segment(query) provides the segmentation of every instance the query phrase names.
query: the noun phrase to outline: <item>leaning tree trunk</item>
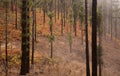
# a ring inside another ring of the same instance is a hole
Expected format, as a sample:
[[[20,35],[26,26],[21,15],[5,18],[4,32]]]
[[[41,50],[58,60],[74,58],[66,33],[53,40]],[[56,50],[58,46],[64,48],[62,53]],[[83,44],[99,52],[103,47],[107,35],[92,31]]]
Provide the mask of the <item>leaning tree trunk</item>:
[[[22,33],[22,46],[21,44],[22,48],[21,46],[22,53],[21,64],[21,68],[20,75],[26,75],[26,73],[29,73],[30,64],[29,61],[30,45],[30,42],[29,44],[30,40],[30,30],[29,32],[30,21],[29,23],[30,19],[29,14],[30,14],[29,5],[29,0],[22,0],[22,12],[21,19]]]

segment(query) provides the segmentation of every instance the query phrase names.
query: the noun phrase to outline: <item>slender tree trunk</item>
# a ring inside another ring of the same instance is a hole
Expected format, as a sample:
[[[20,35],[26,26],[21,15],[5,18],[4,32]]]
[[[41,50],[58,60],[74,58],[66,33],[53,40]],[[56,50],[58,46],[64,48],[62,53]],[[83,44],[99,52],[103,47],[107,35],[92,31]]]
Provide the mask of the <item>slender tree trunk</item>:
[[[50,33],[51,37],[50,41],[51,47],[50,45],[51,49],[51,56],[49,57],[53,58],[53,23],[52,16],[53,18],[52,14],[49,15],[51,25],[50,23]],[[52,11],[53,0],[50,1],[50,7],[49,5],[50,9],[49,10],[51,14],[53,10]]]
[[[35,35],[35,25],[36,27],[35,22],[35,5],[33,7],[33,18],[32,31],[32,59],[31,57],[32,61],[31,59],[31,64],[34,64],[34,47]],[[33,0],[34,5],[35,3],[35,1],[36,0]]]
[[[97,0],[93,0],[92,3],[92,76],[97,76]]]
[[[46,20],[46,15],[45,11],[42,12],[44,13],[43,20],[43,24],[45,24]]]
[[[117,40],[117,17],[115,20],[115,37]]]
[[[111,40],[112,38],[112,29],[113,31],[112,26],[113,28],[112,21],[112,15],[111,18]]]
[[[65,20],[66,16],[66,2],[64,1],[65,2],[64,5],[64,28],[66,24],[66,18]]]
[[[6,72],[6,76],[8,76],[8,46],[7,48],[8,40],[8,0],[6,0],[6,4],[5,2],[6,6],[6,10],[5,8],[6,15],[5,22],[6,20],[5,26],[6,24],[5,29],[5,41],[6,39],[5,49],[6,61],[6,67],[5,65]]]
[[[35,4],[34,11],[34,15],[35,13],[34,18],[35,16],[34,21],[34,28],[35,26],[34,30],[35,36],[35,41],[37,41],[37,26],[36,13],[36,6]],[[34,0],[35,2],[36,4],[36,0]]]
[[[61,19],[61,35],[63,35],[63,28],[64,30],[63,25],[63,19]]]
[[[72,25],[70,25],[70,34],[71,38],[70,45],[70,54],[72,51]]]
[[[74,15],[74,27],[73,25],[74,28],[75,36],[77,36],[76,27],[76,17]]]
[[[11,0],[11,8],[12,14],[14,11],[14,2],[15,1]]]
[[[16,13],[16,17],[15,22],[16,20],[16,27],[15,25],[16,29],[18,28],[17,19],[17,14],[18,8],[17,10],[18,6],[18,2],[17,4],[18,1],[16,0],[16,8],[15,9]]]
[[[87,4],[87,0],[85,0],[85,21],[86,33],[86,76],[90,76],[90,67],[89,64],[90,66],[89,61],[89,47],[88,34],[88,15]]]
[[[112,39],[112,32],[113,28],[112,30],[113,25],[112,21],[113,23],[113,21],[112,17],[113,19],[112,15],[113,16],[112,4],[112,0],[110,0],[111,2],[111,41]]]
[[[2,51],[1,44],[2,43],[0,39],[0,58],[1,56]]]
[[[83,25],[82,24],[81,29],[82,41],[82,46],[84,42],[84,36],[83,29]]]
[[[59,5],[60,6],[59,0],[58,1],[58,20],[59,18],[60,12],[59,8],[60,9]]]
[[[53,58],[53,41],[52,39],[50,45],[51,43],[51,58]],[[50,28],[51,36],[53,36],[53,25],[50,25]],[[50,22],[52,22],[52,18],[50,18]]]
[[[56,21],[56,16],[57,12],[56,11],[56,5],[57,7],[56,3],[57,5],[57,1],[55,0],[55,23]]]
[[[64,31],[63,24],[63,16],[62,7],[61,9],[61,35],[63,35],[63,29]],[[62,4],[61,3],[61,5],[62,5]]]
[[[22,53],[21,64],[21,68],[20,75],[26,75],[26,73],[29,73],[30,65],[30,61],[29,63],[30,59],[29,61],[30,53],[30,42],[29,44],[30,40],[30,30],[29,32],[30,21],[29,23],[30,19],[29,14],[30,14],[29,5],[29,0],[22,0],[22,13],[21,17],[22,21],[21,19],[22,33],[22,46],[21,44],[22,48],[21,46]]]
[[[98,31],[99,35],[99,44],[98,55],[99,59],[98,57],[99,67],[99,76],[103,75],[102,74],[102,49],[101,51],[102,47],[102,44],[101,46],[102,42],[102,33],[100,29],[101,29],[101,25],[99,25],[99,33]]]

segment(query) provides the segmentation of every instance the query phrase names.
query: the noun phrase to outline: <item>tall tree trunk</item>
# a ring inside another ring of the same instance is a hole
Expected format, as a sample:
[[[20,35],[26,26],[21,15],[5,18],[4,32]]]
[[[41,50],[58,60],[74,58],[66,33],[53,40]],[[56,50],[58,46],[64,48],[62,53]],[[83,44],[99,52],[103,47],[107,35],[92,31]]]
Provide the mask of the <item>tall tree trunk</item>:
[[[112,19],[112,15],[111,18],[111,40],[112,38],[112,29],[113,31],[112,26],[113,28]]]
[[[117,17],[115,20],[115,37],[117,40]]]
[[[43,20],[43,24],[45,24],[46,20],[46,13],[44,9],[43,11],[43,15],[44,13]]]
[[[84,35],[83,31],[84,33],[83,26],[82,24],[81,29],[81,34],[82,38],[81,36],[82,40],[82,46],[84,42]]]
[[[57,14],[56,10],[56,5],[57,7],[56,3],[57,5],[57,1],[55,0],[55,23],[56,21],[56,12]]]
[[[34,30],[35,36],[35,41],[37,41],[37,26],[36,13],[36,5],[33,6],[35,6],[34,9],[34,28],[35,26]],[[36,0],[34,0],[35,2],[36,4]]]
[[[92,76],[97,76],[97,0],[93,0],[92,3]]]
[[[59,18],[60,12],[59,8],[60,9],[59,5],[60,7],[60,3],[59,0],[58,1],[58,20]]]
[[[22,12],[21,19],[22,33],[22,48],[21,46],[22,53],[21,64],[21,68],[20,75],[26,75],[26,73],[29,73],[30,63],[29,63],[30,49],[30,42],[29,44],[30,40],[30,30],[29,32],[30,21],[29,23],[30,19],[29,14],[30,14],[29,5],[29,0],[22,0]]]
[[[61,3],[61,8],[60,6],[61,10],[61,35],[63,35],[64,26],[63,28],[64,25],[63,24],[63,12],[62,5],[62,1]]]
[[[1,45],[2,41],[0,39],[0,56],[1,58],[1,53],[2,49]]]
[[[99,76],[103,75],[102,74],[102,33],[100,29],[101,29],[101,25],[99,25],[99,32],[98,30],[99,38],[99,44],[98,55],[98,59],[99,71]]]
[[[73,25],[75,36],[77,36],[76,25],[76,17],[74,15],[74,27]]]
[[[87,0],[85,0],[85,21],[86,33],[86,76],[90,76],[90,67],[89,64],[90,66],[89,61],[89,47],[88,34],[88,15],[87,4]]]
[[[36,7],[35,9],[35,4],[33,7],[33,18],[32,31],[32,55],[31,60],[31,64],[34,64],[34,47],[35,35],[35,29],[36,23],[35,25],[36,21],[35,17],[36,19],[35,14],[36,12],[35,11]],[[34,5],[35,3],[37,1],[33,0]]]
[[[64,21],[64,28],[66,24],[66,18],[65,20],[66,16],[66,2],[64,0],[64,19],[63,17]]]
[[[65,29],[63,28],[63,19],[61,18],[61,35],[63,35],[63,29]],[[62,12],[61,15],[62,15]],[[62,17],[62,16],[61,16]]]
[[[16,5],[15,9],[16,15],[16,20],[15,18],[16,22],[16,27],[15,25],[16,29],[18,28],[17,19],[17,14],[18,8],[17,10],[18,6],[18,2],[17,4],[18,1],[16,0]]]
[[[14,11],[14,0],[11,0],[11,10],[13,14]]]
[[[111,19],[111,41],[112,39],[112,31],[113,29],[112,30],[113,25],[112,21],[113,23],[113,18],[112,20],[113,16],[112,18],[113,14],[112,4],[112,0],[110,0],[111,2],[111,14],[110,19],[111,17],[110,21]]]
[[[6,0],[6,4],[5,2],[6,7],[5,12],[6,12],[6,16],[5,21],[6,21],[5,26],[5,42],[6,40],[5,49],[6,60],[6,64],[5,68],[6,72],[6,76],[8,76],[8,46],[7,48],[8,40],[8,0]]]

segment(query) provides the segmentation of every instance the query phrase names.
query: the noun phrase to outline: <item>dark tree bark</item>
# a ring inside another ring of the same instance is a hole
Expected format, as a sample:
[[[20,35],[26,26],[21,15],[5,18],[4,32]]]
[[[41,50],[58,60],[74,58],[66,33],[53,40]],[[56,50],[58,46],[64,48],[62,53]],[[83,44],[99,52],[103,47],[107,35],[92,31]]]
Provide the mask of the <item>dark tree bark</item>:
[[[35,38],[34,40],[37,41],[37,26],[36,13],[36,5],[34,5],[34,32],[35,36],[34,34]],[[34,0],[35,2],[36,4],[36,0]]]
[[[15,9],[16,17],[15,22],[16,20],[16,26],[15,26],[17,30],[18,26],[17,20],[18,16],[17,18],[18,14],[17,16],[18,6],[18,1],[16,0],[16,5]]]
[[[35,9],[35,41],[37,41],[37,20],[36,20],[36,9]],[[35,7],[36,8],[36,7]]]
[[[13,14],[14,11],[14,0],[11,0],[11,10]]]
[[[86,76],[90,76],[90,70],[89,57],[89,47],[88,34],[88,15],[87,4],[87,0],[85,0],[85,21],[86,33]]]
[[[103,75],[102,74],[102,33],[100,29],[101,29],[101,25],[99,25],[99,32],[98,30],[99,38],[99,42],[98,55],[98,59],[99,71],[99,76]]]
[[[58,10],[56,8],[57,4],[56,6],[57,2],[56,0],[55,1],[55,23],[56,21],[56,14],[57,14],[56,10]]]
[[[6,11],[6,14],[5,23],[6,21],[5,26],[5,43],[6,41],[5,45],[5,49],[6,61],[5,68],[6,72],[6,76],[8,76],[8,46],[7,48],[8,40],[8,0],[6,0],[5,7],[6,5],[5,13]]]
[[[97,76],[97,0],[93,0],[92,3],[92,76]]]
[[[43,24],[45,24],[46,20],[46,13],[44,9],[43,11],[44,14],[43,19]]]
[[[62,0],[60,0],[60,5],[61,17],[61,35],[63,35],[64,31],[64,26],[63,13],[63,4]]]
[[[75,36],[77,36],[76,24],[76,16],[74,16],[74,25],[73,25]]]
[[[29,73],[30,63],[29,63],[30,49],[30,42],[29,44],[30,40],[30,30],[29,32],[30,21],[29,23],[30,19],[29,14],[30,14],[29,5],[29,0],[22,0],[22,12],[21,19],[22,33],[22,46],[21,44],[22,48],[21,46],[22,53],[21,64],[21,68],[20,75],[26,75],[26,73]]]
[[[64,19],[63,17],[64,21],[64,28],[66,24],[66,2],[64,0]]]
[[[74,0],[72,0],[72,4],[73,8],[72,6],[73,13],[74,25],[73,24],[74,32],[75,36],[77,36],[77,28],[76,30],[77,26],[76,28],[77,15],[78,9],[77,10],[78,7],[77,2]]]
[[[36,25],[36,6],[35,8],[36,5],[33,6],[33,18],[32,31],[32,51],[31,64],[34,64],[34,44],[36,43],[34,43],[36,36],[35,37],[36,31],[35,33]],[[33,0],[34,5],[36,3],[36,0]]]
[[[84,32],[83,28],[84,29],[82,24],[81,29],[81,34],[82,38],[81,36],[82,40],[82,46],[84,42]]]
[[[113,28],[112,19],[112,15],[111,18],[111,40],[112,38],[112,29],[113,31],[112,26]]]
[[[117,18],[115,18],[115,37],[117,40]]]
[[[58,1],[58,20],[60,15],[60,9],[59,11],[60,7],[60,3],[59,0]]]
[[[65,29],[63,28],[63,19],[61,18],[61,35],[63,35],[63,29]],[[62,15],[62,12],[61,15]],[[62,17],[62,16],[61,16]]]
[[[53,4],[53,0],[50,0],[49,7],[49,12],[50,12],[48,16],[50,20],[49,22],[50,28],[50,41],[51,47],[50,45],[51,50],[51,54],[50,58],[53,58],[53,42],[54,38],[52,37],[54,37],[53,32],[53,22],[52,17],[53,19],[53,12],[52,14],[53,8],[52,9]]]
[[[111,22],[111,41],[112,39],[112,34],[113,28],[112,30],[113,24],[113,22],[112,24],[113,20],[112,17],[113,19],[112,15],[113,16],[112,4],[112,0],[111,1],[111,14],[110,18]],[[105,30],[105,29],[104,28],[104,30]]]
[[[1,43],[2,43],[0,39],[0,58],[1,56],[1,51],[2,47],[1,49]]]

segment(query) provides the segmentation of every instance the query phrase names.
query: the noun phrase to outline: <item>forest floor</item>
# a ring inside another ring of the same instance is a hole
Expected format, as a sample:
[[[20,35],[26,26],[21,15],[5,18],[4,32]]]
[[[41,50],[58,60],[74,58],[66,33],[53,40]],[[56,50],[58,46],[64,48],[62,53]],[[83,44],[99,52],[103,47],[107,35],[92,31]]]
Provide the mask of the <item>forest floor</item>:
[[[57,36],[54,42],[54,46],[53,59],[50,59],[50,46],[49,39],[47,37],[39,36],[37,38],[38,40],[36,44],[35,42],[35,63],[34,68],[32,65],[31,68],[29,76],[77,76],[82,75],[80,76],[85,76],[85,47],[84,43],[83,46],[81,40],[79,37],[74,37],[73,39],[72,52],[70,53],[68,40],[66,36]],[[103,40],[103,69],[103,76],[120,76],[120,45],[115,42],[116,41],[111,41],[110,37],[109,39],[108,37],[107,40]],[[16,62],[11,63],[14,64],[9,66],[12,68],[9,68],[9,76],[17,76],[19,73],[20,69],[20,65],[16,66],[14,66],[18,64]],[[12,51],[16,50],[20,51],[20,47],[21,47],[20,43],[21,43],[20,41],[16,41],[12,43],[13,50]],[[4,74],[4,70],[0,70],[1,74]],[[17,55],[15,54],[13,52],[12,55]],[[2,67],[4,68],[5,67],[1,65],[1,67]],[[91,56],[90,55],[90,60],[91,60]],[[91,55],[91,51],[90,49],[90,53]],[[91,61],[90,62],[91,65]],[[19,68],[16,68],[17,67]]]
[[[30,66],[32,67],[30,69],[30,74],[27,75],[30,76],[85,76],[86,73],[85,68],[85,43],[82,44],[80,31],[77,31],[77,37],[73,36],[72,52],[70,53],[68,37],[69,26],[66,26],[65,31],[64,29],[64,34],[65,35],[61,36],[60,31],[60,21],[56,22],[57,23],[53,25],[58,25],[56,26],[58,27],[54,26],[54,30],[55,40],[53,43],[53,59],[50,59],[50,44],[48,36],[49,36],[49,27],[48,23],[49,19],[47,17],[46,21],[47,21],[43,26],[42,22],[43,18],[41,14],[38,14],[37,17],[38,22],[37,23],[37,40],[35,44],[35,64]],[[106,36],[106,40],[105,38],[102,39],[103,49],[103,71],[103,76],[120,76],[120,45],[118,41],[114,39],[112,40],[111,41],[110,36]],[[20,68],[20,64],[21,46],[21,34],[20,30],[21,29],[17,30],[12,26],[14,24],[10,23],[9,27],[8,25],[9,31],[9,41],[8,45],[9,59],[9,72],[8,76],[19,76]],[[1,45],[1,51],[0,51],[2,55],[0,55],[0,72],[1,76],[5,76],[5,71],[4,67],[5,61],[5,45],[4,38],[5,40],[4,33],[5,30],[4,26],[1,25],[0,30],[0,35],[2,44]],[[90,57],[90,66],[91,64],[91,42],[89,43]],[[79,29],[79,25],[77,29],[77,30]],[[1,23],[3,23],[2,21],[1,19]],[[68,25],[70,24],[65,24]],[[89,31],[90,33],[90,28]],[[12,41],[12,46],[11,44]],[[90,37],[89,38],[90,40]]]

